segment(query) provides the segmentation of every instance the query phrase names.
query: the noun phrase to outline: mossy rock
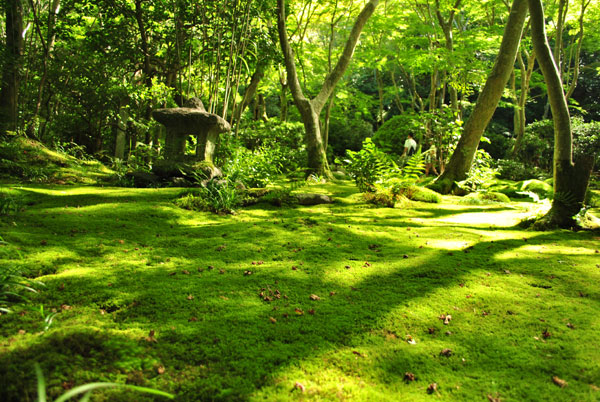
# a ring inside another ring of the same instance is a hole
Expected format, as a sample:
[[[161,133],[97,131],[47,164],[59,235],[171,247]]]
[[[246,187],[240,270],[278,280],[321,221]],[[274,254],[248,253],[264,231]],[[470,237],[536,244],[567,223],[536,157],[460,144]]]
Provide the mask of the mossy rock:
[[[415,186],[411,186],[409,194],[405,194],[408,198],[414,201],[419,201],[429,203],[442,203],[442,195],[433,190],[425,187]]]

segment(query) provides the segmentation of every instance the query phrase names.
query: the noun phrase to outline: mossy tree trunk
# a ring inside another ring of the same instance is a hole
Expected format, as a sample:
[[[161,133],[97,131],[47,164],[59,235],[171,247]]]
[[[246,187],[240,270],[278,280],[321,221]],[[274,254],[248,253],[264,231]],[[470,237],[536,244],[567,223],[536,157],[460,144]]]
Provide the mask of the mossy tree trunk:
[[[550,49],[546,36],[543,6],[541,0],[528,0],[531,22],[532,41],[547,88],[548,96],[554,124],[554,198],[550,211],[534,225],[537,229],[543,229],[559,227],[570,228],[576,225],[573,216],[579,212],[582,207],[594,161],[594,155],[586,155],[573,162],[572,153],[572,136],[570,116],[559,70]]]
[[[347,40],[343,51],[336,65],[324,80],[321,90],[314,99],[308,99],[303,92],[298,77],[293,53],[287,35],[285,7],[285,0],[277,0],[277,11],[279,38],[284,57],[288,83],[295,104],[300,112],[305,128],[305,141],[307,146],[308,162],[308,173],[317,174],[329,179],[332,175],[326,158],[325,143],[321,131],[319,117],[322,110],[348,66],[361,33],[366,23],[375,10],[379,0],[370,0],[364,7],[357,17]]]
[[[477,100],[476,106],[465,125],[464,131],[454,152],[442,175],[436,181],[433,186],[436,190],[445,194],[451,192],[455,182],[465,180],[470,169],[482,135],[494,113],[513,69],[527,13],[527,0],[514,0],[503,36],[499,52],[492,70],[486,81],[485,85]]]

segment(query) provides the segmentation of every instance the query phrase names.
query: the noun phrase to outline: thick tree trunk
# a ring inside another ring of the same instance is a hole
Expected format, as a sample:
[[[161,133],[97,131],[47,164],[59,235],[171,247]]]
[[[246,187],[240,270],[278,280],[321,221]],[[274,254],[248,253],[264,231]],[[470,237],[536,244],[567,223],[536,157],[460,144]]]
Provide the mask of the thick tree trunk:
[[[547,88],[549,101],[554,123],[554,196],[552,206],[549,212],[534,225],[538,229],[543,229],[559,227],[568,228],[575,226],[573,216],[577,214],[582,207],[590,175],[594,162],[594,155],[586,155],[578,159],[574,165],[572,158],[572,136],[569,112],[559,69],[551,52],[545,30],[544,13],[541,0],[528,0],[531,19],[532,42],[536,53],[539,66],[542,71]]]
[[[5,60],[0,91],[0,135],[17,129],[18,111],[18,99],[20,76],[19,78],[20,66],[23,50],[23,6],[21,0],[5,0],[6,22],[6,35]]]
[[[455,187],[455,182],[464,180],[467,176],[482,135],[494,113],[513,68],[523,29],[524,23],[527,13],[527,0],[514,0],[504,33],[500,49],[493,68],[482,91],[479,96],[475,107],[466,124],[456,149],[443,173],[436,181],[432,187],[443,193],[448,193]]]
[[[279,37],[280,43],[284,57],[288,82],[295,104],[299,110],[305,127],[305,141],[307,146],[308,162],[308,174],[316,174],[329,179],[333,177],[327,162],[325,148],[320,129],[319,116],[322,110],[348,66],[361,33],[367,21],[374,12],[379,0],[370,0],[364,7],[357,17],[347,40],[343,51],[336,65],[324,80],[321,90],[316,97],[310,100],[306,98],[300,86],[293,53],[287,35],[285,7],[285,0],[277,0],[277,13]]]

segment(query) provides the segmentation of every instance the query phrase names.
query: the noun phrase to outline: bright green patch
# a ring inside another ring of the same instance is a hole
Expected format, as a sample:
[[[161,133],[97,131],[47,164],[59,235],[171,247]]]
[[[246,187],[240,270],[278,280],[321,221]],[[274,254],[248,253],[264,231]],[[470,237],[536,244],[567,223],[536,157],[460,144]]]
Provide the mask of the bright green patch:
[[[0,316],[0,390],[5,401],[34,400],[36,393],[34,362],[40,362],[51,398],[64,393],[64,388],[99,381],[144,386],[176,394],[180,400],[465,400],[484,400],[489,395],[506,400],[597,400],[600,396],[600,322],[597,318],[600,300],[597,234],[586,232],[527,232],[513,226],[533,212],[534,204],[517,203],[474,206],[457,204],[458,197],[444,197],[441,204],[412,203],[406,208],[378,208],[365,204],[349,181],[310,187],[310,192],[330,194],[339,202],[311,207],[279,208],[262,203],[229,216],[180,209],[173,202],[182,189],[128,189],[54,186],[12,186],[9,192],[26,200],[24,211],[0,218],[0,266],[12,265],[47,284],[31,305],[15,306],[13,314]],[[95,391],[96,401],[154,400],[158,397],[116,388]],[[58,312],[48,329],[43,314]],[[551,381],[555,375],[569,384],[563,389]],[[429,396],[425,389],[436,381],[438,393]],[[414,373],[416,381],[403,381],[406,372]],[[451,348],[448,356],[439,353]]]

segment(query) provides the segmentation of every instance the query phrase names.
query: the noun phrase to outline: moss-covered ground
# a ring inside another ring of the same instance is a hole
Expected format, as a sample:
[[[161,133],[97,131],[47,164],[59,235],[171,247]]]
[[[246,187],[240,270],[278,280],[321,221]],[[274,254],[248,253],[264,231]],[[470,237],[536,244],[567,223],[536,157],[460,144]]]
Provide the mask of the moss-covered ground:
[[[258,204],[229,217],[183,210],[173,204],[179,189],[135,189],[37,185],[3,186],[3,190],[22,198],[24,211],[0,219],[0,266],[17,269],[47,285],[28,305],[16,306],[13,314],[0,316],[0,401],[35,401],[34,362],[39,362],[46,377],[50,395],[55,397],[72,386],[95,381],[110,381],[147,386],[176,394],[179,400],[320,400],[405,401],[436,400],[591,401],[600,400],[600,238],[597,232],[529,232],[514,226],[533,211],[535,203],[464,205],[447,196],[441,204],[414,203],[402,209],[378,208],[366,204],[350,182],[310,186],[309,191],[330,193],[337,203],[312,207],[279,208]],[[115,389],[95,392],[92,400],[146,400],[152,397]],[[58,313],[46,331],[43,317],[54,311]],[[426,390],[434,382],[438,390]],[[414,373],[414,382],[404,375]]]

